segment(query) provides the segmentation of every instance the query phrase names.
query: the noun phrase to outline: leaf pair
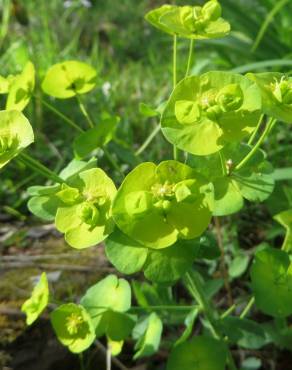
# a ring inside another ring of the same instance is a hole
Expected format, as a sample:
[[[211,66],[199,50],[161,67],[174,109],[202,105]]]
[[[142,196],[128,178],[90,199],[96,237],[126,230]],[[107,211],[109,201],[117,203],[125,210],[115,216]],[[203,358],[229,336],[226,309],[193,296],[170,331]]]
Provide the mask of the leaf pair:
[[[148,22],[162,31],[172,35],[177,35],[181,37],[193,39],[207,39],[224,37],[230,32],[230,24],[221,17],[221,6],[217,0],[210,0],[203,7],[199,6],[180,6],[164,5],[147,13],[145,17]]]

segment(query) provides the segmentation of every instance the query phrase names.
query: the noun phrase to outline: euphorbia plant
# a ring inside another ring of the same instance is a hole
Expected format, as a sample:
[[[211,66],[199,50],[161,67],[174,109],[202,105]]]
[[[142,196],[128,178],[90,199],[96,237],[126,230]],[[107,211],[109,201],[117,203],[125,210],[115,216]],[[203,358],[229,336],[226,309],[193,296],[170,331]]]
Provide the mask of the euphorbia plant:
[[[15,77],[11,83],[3,78],[1,92],[8,93],[7,110],[0,113],[0,158],[2,167],[18,154],[19,160],[48,178],[52,182],[45,186],[33,186],[27,190],[31,196],[27,207],[37,216],[45,220],[55,221],[56,228],[63,233],[68,244],[77,249],[90,247],[105,240],[105,251],[109,260],[121,274],[129,275],[142,271],[153,284],[133,282],[133,289],[138,306],[131,306],[131,287],[127,280],[110,275],[89,288],[79,302],[67,302],[55,308],[51,314],[52,325],[60,341],[74,353],[79,353],[90,347],[97,337],[106,336],[109,354],[117,355],[122,349],[122,343],[131,336],[136,342],[134,359],[151,355],[158,350],[163,328],[175,312],[181,312],[185,318],[186,330],[173,344],[166,366],[167,370],[238,369],[240,359],[232,355],[231,348],[236,345],[245,349],[258,349],[274,340],[265,331],[266,327],[246,318],[254,302],[260,311],[274,318],[284,319],[292,314],[291,287],[292,270],[289,254],[292,250],[291,233],[292,224],[291,209],[274,217],[288,230],[282,250],[266,247],[256,252],[251,270],[250,299],[239,315],[232,314],[238,306],[232,304],[224,310],[216,308],[211,300],[210,286],[213,282],[208,272],[193,262],[212,261],[214,267],[220,255],[208,228],[213,215],[218,226],[219,218],[238,212],[244,205],[244,199],[253,202],[260,202],[268,198],[274,189],[273,168],[260,146],[271,131],[277,120],[292,123],[292,79],[278,73],[249,74],[245,76],[225,71],[212,71],[199,76],[190,75],[194,41],[226,36],[230,29],[229,23],[221,17],[221,7],[217,0],[210,0],[203,6],[179,6],[165,5],[148,13],[145,18],[157,28],[173,37],[173,89],[166,103],[154,110],[143,104],[141,109],[149,116],[160,115],[162,133],[173,146],[173,156],[160,163],[145,162],[132,169],[124,178],[122,173],[118,190],[108,175],[97,166],[95,158],[89,158],[94,149],[101,148],[114,168],[120,172],[119,167],[106,146],[114,137],[119,117],[104,116],[97,124],[91,117],[80,97],[95,87],[96,73],[92,67],[78,61],[68,61],[56,64],[49,69],[41,85],[45,93],[59,99],[76,98],[89,127],[85,130],[48,103],[44,104],[75,129],[78,135],[74,143],[75,158],[58,175],[21,151],[33,141],[32,130],[25,117],[18,111],[23,109],[31,95],[34,84],[34,70],[29,63],[21,75]],[[45,276],[43,274],[30,299],[22,305],[30,325],[49,302]],[[176,50],[178,38],[190,39],[190,50],[185,77],[178,82],[176,67]],[[171,288],[180,279],[194,300],[189,306],[182,305],[172,297]],[[15,90],[24,90],[19,104],[15,104]],[[225,286],[230,296],[230,278],[224,274]],[[151,141],[147,139],[142,149],[135,152],[140,154]],[[202,325],[198,327],[195,335],[193,329],[199,319]],[[285,321],[281,321],[283,328],[288,330]],[[221,250],[224,268],[224,250]]]

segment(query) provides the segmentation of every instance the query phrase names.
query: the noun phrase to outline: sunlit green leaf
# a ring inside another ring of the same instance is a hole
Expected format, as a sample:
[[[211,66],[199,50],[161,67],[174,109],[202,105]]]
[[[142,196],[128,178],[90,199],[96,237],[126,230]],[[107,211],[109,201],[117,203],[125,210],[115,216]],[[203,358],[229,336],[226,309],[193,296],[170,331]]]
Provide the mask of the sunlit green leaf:
[[[36,285],[33,290],[30,298],[23,303],[21,309],[26,315],[26,321],[27,325],[31,325],[40,315],[48,305],[49,297],[49,291],[48,282],[47,278],[46,273],[42,273],[39,281]]]
[[[286,230],[286,234],[282,247],[283,250],[287,252],[291,252],[292,250],[292,209],[288,209],[290,210],[284,211],[274,216],[274,219],[282,225]]]
[[[67,61],[55,64],[49,68],[44,79],[42,83],[42,88],[45,93],[52,96],[57,98],[64,99],[72,97],[78,94],[82,94],[86,93],[90,91],[95,87],[96,83],[96,72],[94,68],[87,64],[82,62],[76,61]]]

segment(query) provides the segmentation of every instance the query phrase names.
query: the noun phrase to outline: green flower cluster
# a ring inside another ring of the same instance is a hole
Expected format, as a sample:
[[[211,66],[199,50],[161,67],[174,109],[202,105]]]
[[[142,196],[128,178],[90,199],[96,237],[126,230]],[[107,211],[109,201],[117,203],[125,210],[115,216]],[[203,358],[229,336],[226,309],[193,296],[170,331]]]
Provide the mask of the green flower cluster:
[[[195,39],[206,39],[223,37],[228,34],[230,30],[230,24],[221,17],[222,10],[218,0],[212,0],[207,2],[204,6],[184,6],[164,5],[147,13],[145,17],[147,21],[157,28],[164,32],[186,38]]]
[[[49,220],[55,219],[56,228],[61,232],[65,234],[66,241],[73,247],[79,249],[86,248],[97,244],[101,242],[113,231],[114,225],[112,214],[112,203],[116,193],[116,187],[110,178],[99,168],[87,168],[92,166],[92,163],[87,164],[83,162],[75,161],[83,165],[78,172],[64,171],[60,175],[65,179],[62,184],[46,187],[34,187],[29,190],[33,196],[28,205],[31,211],[42,218]]]

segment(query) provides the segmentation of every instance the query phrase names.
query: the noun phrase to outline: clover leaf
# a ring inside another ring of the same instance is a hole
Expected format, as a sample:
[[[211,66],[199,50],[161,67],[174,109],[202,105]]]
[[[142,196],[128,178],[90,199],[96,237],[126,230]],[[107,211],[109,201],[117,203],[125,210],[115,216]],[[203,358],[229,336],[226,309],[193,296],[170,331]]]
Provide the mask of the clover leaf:
[[[121,232],[117,228],[106,240],[106,254],[109,260],[121,273],[130,274],[143,270],[145,277],[150,280],[157,283],[170,284],[178,280],[192,265],[195,259],[200,253],[201,244],[201,239],[189,240],[179,240],[173,245],[169,247],[157,250],[145,247]]]
[[[116,189],[114,184],[110,178],[100,168],[94,168],[80,172],[77,176],[68,180],[66,185],[55,195],[60,198],[64,205],[58,207],[55,220],[56,227],[60,232],[65,233],[65,239],[69,245],[75,248],[80,249],[86,248],[97,244],[104,240],[112,231],[114,226],[111,209],[113,200],[116,193]]]
[[[27,62],[23,70],[20,75],[16,76],[11,82],[9,87],[9,91],[6,104],[6,110],[15,110],[22,111],[28,104],[31,98],[35,85],[35,68],[32,62]]]
[[[89,288],[81,300],[81,305],[84,306],[91,316],[97,337],[99,337],[105,334],[112,340],[118,341],[122,340],[128,336],[133,328],[135,323],[134,318],[126,313],[130,309],[131,303],[131,289],[129,283],[123,279],[119,279],[114,275],[109,275],[98,283]]]
[[[280,73],[272,72],[267,72],[265,73],[257,73],[259,74],[248,73],[247,77],[256,83],[260,89],[262,96],[263,107],[262,108],[264,113],[274,118],[287,123],[292,123],[292,78]]]
[[[52,325],[55,332],[60,342],[67,347],[71,352],[76,353],[80,353],[89,348],[95,339],[95,334],[93,324],[91,319],[89,315],[86,310],[82,306],[72,303],[68,303],[60,306],[52,312],[50,316]]]
[[[197,336],[197,337],[178,345],[174,348],[170,354],[167,364],[167,370],[175,370],[179,369],[190,370],[224,370],[226,365],[227,357],[226,345],[218,340],[207,336]]]
[[[147,317],[137,324],[133,331],[133,336],[137,341],[135,348],[137,351],[134,356],[135,361],[138,358],[150,356],[156,352],[159,348],[163,328],[163,324],[161,320],[157,314],[153,312]]]
[[[198,174],[190,167],[176,161],[164,161],[157,166],[153,163],[147,162],[138,166],[126,177],[117,193],[113,206],[113,217],[119,228],[126,234],[143,245],[155,249],[165,248],[173,244],[179,239],[192,239],[202,234],[209,224],[212,215],[213,195],[212,187],[205,178]]]
[[[274,216],[274,219],[278,222],[283,226],[285,227],[286,231],[286,235],[281,249],[287,252],[291,252],[292,250],[292,209],[288,210],[284,211]]]
[[[16,110],[4,110],[0,112],[0,169],[8,163],[12,159],[18,155],[22,150],[31,144],[34,140],[34,134],[31,126],[29,122],[25,116],[20,112]]]
[[[227,143],[234,142],[238,142],[243,138],[253,132],[259,119],[261,110],[261,97],[259,89],[252,81],[241,75],[228,72],[209,72],[199,76],[193,76],[183,79],[175,88],[170,98],[162,115],[161,122],[162,130],[167,140],[181,149],[193,154],[203,156],[217,152],[223,148]]]
[[[218,153],[204,157],[191,157],[190,162],[198,171],[211,180],[214,186],[214,210],[213,214],[217,216],[222,216],[232,214],[240,210],[244,204],[244,199],[254,202],[261,202],[268,198],[274,190],[275,182],[273,176],[273,167],[266,159],[266,155],[262,150],[258,150],[252,158],[238,171],[235,166],[240,163],[243,158],[248,154],[251,148],[248,144],[228,144]]]
[[[21,309],[26,315],[26,321],[27,325],[31,325],[41,314],[48,304],[49,296],[49,291],[48,282],[47,278],[46,273],[42,273],[40,279],[36,285],[33,290],[30,298],[23,303]]]
[[[96,72],[94,68],[87,64],[82,62],[76,61],[65,61],[54,65],[49,68],[42,83],[42,88],[45,93],[51,96],[61,99],[65,99],[76,96],[78,94],[82,94],[86,93],[90,91],[95,87],[96,83]]]
[[[165,32],[170,34],[192,39],[207,39],[225,37],[230,31],[230,24],[221,17],[221,6],[217,0],[210,0],[203,7],[199,6],[178,6],[164,5],[161,7],[150,11],[145,17],[147,21],[157,28]]]
[[[251,277],[252,289],[254,294],[257,307],[266,314],[276,317],[285,317],[292,314],[292,270],[289,255],[284,251],[283,251],[268,247],[263,250],[258,251],[255,256],[254,262],[251,271]]]

